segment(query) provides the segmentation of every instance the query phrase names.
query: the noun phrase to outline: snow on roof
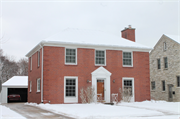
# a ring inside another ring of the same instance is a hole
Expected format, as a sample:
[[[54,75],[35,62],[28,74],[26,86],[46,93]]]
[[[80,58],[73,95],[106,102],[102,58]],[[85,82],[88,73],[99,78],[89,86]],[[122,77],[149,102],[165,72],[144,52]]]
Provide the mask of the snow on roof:
[[[174,35],[164,34],[164,35],[177,42],[180,44],[180,36],[178,35]]]
[[[66,29],[61,31],[61,32],[54,35],[48,38],[47,38],[43,40],[50,41],[56,41],[70,43],[86,45],[102,45],[106,46],[123,47],[127,47],[145,49],[151,49],[151,48],[140,44],[123,38],[119,37],[115,35],[100,31],[96,30],[88,30],[73,28],[68,28]]]
[[[8,80],[4,83],[3,82],[2,86],[28,86],[28,76],[14,76]]]

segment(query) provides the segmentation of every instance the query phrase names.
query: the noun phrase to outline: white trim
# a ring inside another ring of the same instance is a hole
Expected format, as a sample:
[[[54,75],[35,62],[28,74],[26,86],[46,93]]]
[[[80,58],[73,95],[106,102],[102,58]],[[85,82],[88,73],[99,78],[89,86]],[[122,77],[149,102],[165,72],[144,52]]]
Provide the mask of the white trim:
[[[78,77],[76,76],[64,76],[64,103],[78,103]],[[66,97],[66,79],[69,78],[74,78],[76,81],[76,96],[74,97]]]
[[[41,85],[40,81],[41,81],[39,77],[37,80],[37,92],[40,92],[40,89],[38,89],[38,85],[41,89],[40,85]]]
[[[38,57],[37,56],[38,62],[38,68],[40,65],[40,51],[37,51]]]
[[[132,80],[132,90],[133,88],[132,93],[133,95],[131,101],[132,102],[136,101],[135,100],[135,92],[134,94],[135,90],[134,92],[135,88],[134,83],[134,78],[132,77],[123,77],[122,80],[122,91],[124,88],[124,80]]]
[[[133,67],[133,51],[122,51],[122,63],[123,67]],[[123,53],[125,52],[130,52],[131,54],[131,65],[123,65]]]
[[[106,50],[95,49],[95,54],[94,52],[95,56],[94,55],[95,62],[95,66],[106,66]],[[104,51],[104,64],[96,64],[96,51]]]
[[[32,55],[30,58],[30,64],[31,62],[30,67],[30,71],[32,71]]]
[[[111,83],[110,79],[111,73],[103,67],[100,67],[96,69],[96,70],[91,73],[92,77],[92,86],[94,87],[95,91],[95,93],[94,100],[97,101],[97,79],[103,79],[104,81],[104,90],[105,90],[104,94],[104,98],[105,102],[110,103],[111,94],[110,96],[111,90]]]
[[[77,65],[77,48],[73,48],[65,47],[65,64],[68,65]],[[76,51],[76,60],[75,58],[76,62],[74,63],[66,63],[66,49],[75,49]]]
[[[26,54],[26,57],[30,57],[31,56],[41,48],[40,45],[43,46],[47,46],[62,47],[74,47],[79,48],[94,49],[99,48],[109,50],[129,50],[134,51],[149,52],[151,49],[152,51],[152,48],[146,47],[145,48],[141,47],[135,47],[117,46],[119,45],[115,46],[105,45],[94,44],[90,44],[74,43],[64,42],[56,41],[58,42],[50,41],[42,41],[37,45],[30,51]]]
[[[29,92],[32,92],[32,81],[30,81],[30,88]]]

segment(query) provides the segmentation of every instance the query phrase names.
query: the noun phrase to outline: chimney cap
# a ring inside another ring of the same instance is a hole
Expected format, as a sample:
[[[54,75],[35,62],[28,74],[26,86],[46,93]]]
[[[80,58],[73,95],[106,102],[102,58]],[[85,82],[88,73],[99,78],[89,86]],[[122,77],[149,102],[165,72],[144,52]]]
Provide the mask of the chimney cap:
[[[126,30],[127,29],[131,29],[135,30],[135,28],[132,28],[131,25],[128,25],[128,27],[125,27],[121,32]]]

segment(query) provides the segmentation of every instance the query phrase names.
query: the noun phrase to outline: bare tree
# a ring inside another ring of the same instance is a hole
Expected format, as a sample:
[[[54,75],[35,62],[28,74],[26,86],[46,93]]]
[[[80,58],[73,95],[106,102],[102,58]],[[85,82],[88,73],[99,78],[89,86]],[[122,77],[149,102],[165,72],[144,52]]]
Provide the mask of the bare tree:
[[[133,94],[132,93],[132,88],[124,88],[123,90],[120,88],[119,87],[120,97],[121,95],[120,100],[123,100],[125,102],[130,102],[132,98]]]
[[[18,64],[19,68],[18,73],[18,75],[23,76],[28,76],[28,59],[27,58],[23,58],[19,60],[17,64]]]
[[[94,87],[90,86],[88,87],[84,90],[83,88],[79,91],[81,91],[80,96],[80,97],[82,101],[82,103],[90,103],[94,102],[95,91]]]

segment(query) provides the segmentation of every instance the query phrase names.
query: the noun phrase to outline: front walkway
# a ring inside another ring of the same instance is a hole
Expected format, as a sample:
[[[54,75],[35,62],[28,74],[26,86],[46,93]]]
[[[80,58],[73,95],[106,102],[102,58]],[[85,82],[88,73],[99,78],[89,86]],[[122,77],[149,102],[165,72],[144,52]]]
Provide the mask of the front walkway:
[[[26,105],[23,104],[25,103],[10,103],[6,104],[1,104],[3,105],[18,113],[28,119],[73,119],[59,114],[56,114],[52,112],[50,112],[46,110],[41,109],[37,107]]]

